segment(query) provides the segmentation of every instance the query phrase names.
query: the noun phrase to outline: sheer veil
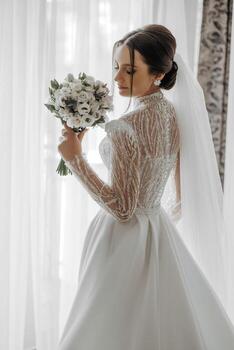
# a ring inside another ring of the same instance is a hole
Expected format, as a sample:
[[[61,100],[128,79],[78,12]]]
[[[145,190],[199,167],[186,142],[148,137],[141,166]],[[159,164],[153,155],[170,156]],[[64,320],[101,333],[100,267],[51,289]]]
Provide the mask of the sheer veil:
[[[180,177],[181,199],[181,217],[178,229],[183,240],[218,296],[223,305],[227,311],[227,275],[226,239],[223,215],[223,193],[216,158],[205,100],[202,88],[190,69],[179,53],[176,53],[174,60],[178,66],[177,78],[175,86],[170,91],[169,97],[175,109],[180,132]]]

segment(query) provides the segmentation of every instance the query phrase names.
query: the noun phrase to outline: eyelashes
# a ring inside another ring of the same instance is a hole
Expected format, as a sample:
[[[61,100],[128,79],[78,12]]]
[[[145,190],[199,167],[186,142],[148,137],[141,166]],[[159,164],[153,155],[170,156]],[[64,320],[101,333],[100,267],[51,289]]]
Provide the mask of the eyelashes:
[[[126,68],[126,73],[130,75],[132,75],[137,71],[135,69],[127,70]],[[118,70],[119,68],[115,66],[114,65],[114,70]]]
[[[128,75],[129,74],[133,74],[132,75],[137,71],[135,70],[134,69],[130,71],[126,71]]]

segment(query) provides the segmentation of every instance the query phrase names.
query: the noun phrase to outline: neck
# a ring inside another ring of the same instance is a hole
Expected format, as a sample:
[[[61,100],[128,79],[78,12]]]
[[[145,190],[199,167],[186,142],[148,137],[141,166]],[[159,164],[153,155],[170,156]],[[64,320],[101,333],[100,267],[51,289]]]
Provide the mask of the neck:
[[[162,90],[158,87],[154,87],[150,89],[143,95],[139,96],[136,97],[141,97],[153,94],[154,93],[161,91]]]

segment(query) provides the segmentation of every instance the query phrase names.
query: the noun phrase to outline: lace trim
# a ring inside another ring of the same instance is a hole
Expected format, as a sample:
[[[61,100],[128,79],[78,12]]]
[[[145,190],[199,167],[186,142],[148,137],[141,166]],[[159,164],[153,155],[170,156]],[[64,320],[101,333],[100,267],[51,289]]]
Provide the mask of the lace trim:
[[[135,97],[133,101],[133,106],[136,107],[137,107],[143,103],[144,104],[149,104],[155,101],[164,99],[164,96],[161,90],[157,91],[157,92],[150,94],[139,97]]]

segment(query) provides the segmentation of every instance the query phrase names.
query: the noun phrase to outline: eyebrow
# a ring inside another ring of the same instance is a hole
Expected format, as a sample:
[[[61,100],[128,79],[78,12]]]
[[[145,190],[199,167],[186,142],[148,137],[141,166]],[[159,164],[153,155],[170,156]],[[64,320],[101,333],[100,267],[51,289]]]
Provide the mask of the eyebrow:
[[[127,63],[125,63],[121,65],[125,67],[127,66],[128,67],[132,67],[131,64]],[[113,63],[118,64],[118,62],[116,61]],[[134,65],[133,67],[137,68],[138,67]]]
[[[132,67],[131,64],[122,64],[122,66],[128,66]],[[134,65],[133,67],[137,68],[138,67]],[[116,61],[115,64],[118,64]]]

